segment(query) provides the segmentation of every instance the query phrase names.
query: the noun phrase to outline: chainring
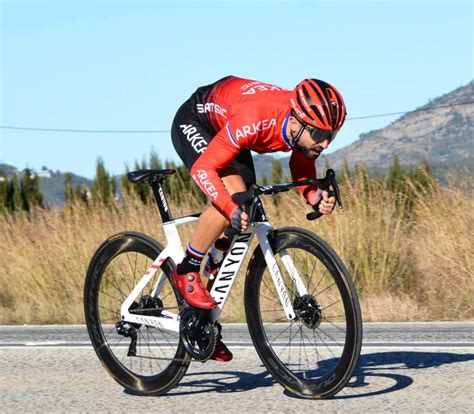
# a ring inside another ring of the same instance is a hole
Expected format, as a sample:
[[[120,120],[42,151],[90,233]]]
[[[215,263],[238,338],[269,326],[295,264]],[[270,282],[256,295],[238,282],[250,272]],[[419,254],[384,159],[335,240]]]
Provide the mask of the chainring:
[[[195,327],[202,310],[190,307],[186,307],[180,314],[180,336],[186,350],[191,357],[199,361],[204,362],[208,360],[213,354],[215,350],[219,333],[218,326],[213,323],[210,319],[207,319],[195,333]]]

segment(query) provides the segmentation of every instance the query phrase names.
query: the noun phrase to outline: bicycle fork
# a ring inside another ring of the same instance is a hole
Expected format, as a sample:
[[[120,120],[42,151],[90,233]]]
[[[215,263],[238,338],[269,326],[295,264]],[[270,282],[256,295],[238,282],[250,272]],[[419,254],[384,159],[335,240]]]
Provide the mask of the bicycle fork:
[[[258,223],[256,226],[256,233],[269,271],[276,288],[280,301],[284,309],[287,319],[292,320],[296,318],[296,316],[293,305],[287,290],[280,270],[268,238],[270,231],[274,230],[272,226],[267,223]],[[284,249],[281,253],[281,259],[288,274],[295,286],[299,296],[302,297],[308,293],[294,264],[291,258]]]

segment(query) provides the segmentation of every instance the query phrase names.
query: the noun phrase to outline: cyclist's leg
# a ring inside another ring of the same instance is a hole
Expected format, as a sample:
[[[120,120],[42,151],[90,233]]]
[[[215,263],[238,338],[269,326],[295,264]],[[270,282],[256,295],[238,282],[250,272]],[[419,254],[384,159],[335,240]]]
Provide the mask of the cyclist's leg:
[[[244,149],[231,164],[231,166],[221,171],[220,175],[223,182],[230,194],[246,190],[251,184],[255,183],[255,172],[253,162],[250,151]],[[199,245],[200,241],[208,229],[207,225],[213,225],[211,222],[215,220],[224,218],[222,232],[229,224],[227,218],[215,207],[212,204],[205,212],[207,216],[198,225],[191,239],[191,244],[195,243]],[[218,340],[215,352],[210,358],[218,362],[227,362],[233,360],[233,354],[222,341],[222,337],[219,332]],[[215,241],[221,234],[214,233],[212,237],[212,241],[209,245],[209,239],[203,246],[207,251]]]
[[[195,230],[189,243],[198,250],[202,252],[207,252],[212,245],[229,225],[228,219],[218,208],[213,205],[209,205],[202,213]],[[235,168],[230,167],[221,171],[220,176],[228,192],[231,194],[247,190],[245,184],[242,178],[237,172]]]

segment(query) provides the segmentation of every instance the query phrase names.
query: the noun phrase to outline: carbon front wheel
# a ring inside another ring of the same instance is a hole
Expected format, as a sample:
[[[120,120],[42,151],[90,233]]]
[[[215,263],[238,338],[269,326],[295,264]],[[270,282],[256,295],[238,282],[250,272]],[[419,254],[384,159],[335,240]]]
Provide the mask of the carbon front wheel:
[[[185,373],[190,363],[190,359],[180,340],[179,333],[145,325],[126,323],[121,318],[121,306],[132,290],[164,248],[151,238],[143,234],[132,232],[124,232],[111,237],[99,247],[90,264],[87,274],[84,292],[84,302],[85,318],[90,338],[96,352],[103,365],[113,378],[123,386],[137,394],[146,395],[159,395],[165,393],[178,383]],[[144,288],[129,310],[136,314],[157,316],[178,315],[183,302],[181,296],[176,292],[169,279],[174,265],[167,261]]]
[[[303,398],[329,398],[341,390],[350,379],[358,363],[362,339],[362,326],[360,309],[356,291],[348,271],[332,248],[319,237],[308,231],[297,228],[283,228],[270,233],[269,238],[282,278],[296,314],[294,319],[288,321],[261,249],[257,247],[249,264],[245,285],[245,305],[247,321],[253,342],[262,361],[275,379],[289,391]],[[297,291],[294,274],[298,273],[306,291]]]

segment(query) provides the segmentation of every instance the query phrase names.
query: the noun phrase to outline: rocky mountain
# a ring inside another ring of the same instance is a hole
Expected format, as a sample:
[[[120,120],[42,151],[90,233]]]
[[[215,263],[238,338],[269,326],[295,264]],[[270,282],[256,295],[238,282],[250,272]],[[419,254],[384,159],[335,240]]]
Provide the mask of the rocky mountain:
[[[351,144],[326,156],[332,168],[340,168],[345,160],[351,165],[364,164],[369,168],[383,170],[389,167],[393,160],[394,156],[398,156],[401,164],[414,164],[426,160],[432,165],[447,164],[468,164],[473,161],[474,151],[474,80],[470,83],[442,96],[432,100],[425,105],[400,117],[385,128],[361,134],[358,140]]]

